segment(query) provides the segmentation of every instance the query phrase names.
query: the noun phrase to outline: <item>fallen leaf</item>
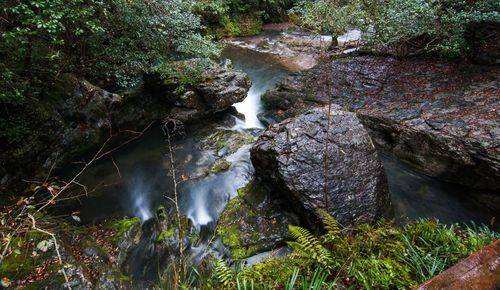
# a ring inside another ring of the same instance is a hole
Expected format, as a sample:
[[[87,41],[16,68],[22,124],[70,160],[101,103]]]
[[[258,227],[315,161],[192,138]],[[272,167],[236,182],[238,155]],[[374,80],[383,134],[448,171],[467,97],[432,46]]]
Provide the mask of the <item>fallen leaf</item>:
[[[11,281],[6,277],[4,277],[3,279],[2,277],[1,283],[0,283],[2,287],[5,287],[6,288],[10,286],[11,285]]]

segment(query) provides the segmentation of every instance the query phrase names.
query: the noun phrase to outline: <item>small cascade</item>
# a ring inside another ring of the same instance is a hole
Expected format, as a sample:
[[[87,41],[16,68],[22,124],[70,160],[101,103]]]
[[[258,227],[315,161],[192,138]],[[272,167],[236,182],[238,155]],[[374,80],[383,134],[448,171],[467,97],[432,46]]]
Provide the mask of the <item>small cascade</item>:
[[[207,207],[209,204],[207,198],[206,189],[198,187],[193,189],[194,190],[190,193],[192,196],[192,203],[187,213],[188,218],[192,221],[195,227],[199,227],[204,226],[211,222],[213,219],[211,216]]]
[[[263,129],[264,127],[258,118],[258,114],[262,111],[261,101],[261,97],[265,91],[260,87],[256,84],[253,84],[248,93],[246,98],[241,102],[233,105],[239,113],[244,115],[245,118],[244,121],[236,118],[236,123],[233,128],[234,130],[253,129]]]
[[[143,223],[147,221],[153,217],[152,206],[152,202],[150,196],[152,189],[150,184],[151,180],[144,180],[143,178],[144,174],[142,172],[137,174],[134,178],[132,178],[128,186],[129,190],[129,198],[131,201],[132,206],[131,208],[131,212],[135,217],[139,217]]]

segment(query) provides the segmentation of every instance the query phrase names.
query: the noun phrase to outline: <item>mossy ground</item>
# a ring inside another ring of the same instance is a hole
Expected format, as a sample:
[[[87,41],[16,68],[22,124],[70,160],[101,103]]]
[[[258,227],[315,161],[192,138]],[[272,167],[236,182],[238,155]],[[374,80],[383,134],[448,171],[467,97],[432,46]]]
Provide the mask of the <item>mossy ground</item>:
[[[313,276],[315,272],[322,273],[323,280],[321,284],[325,287],[346,287],[350,289],[405,289],[415,287],[443,271],[467,256],[498,239],[500,235],[485,228],[476,228],[453,226],[448,226],[433,220],[421,220],[409,224],[403,227],[399,227],[390,222],[382,221],[374,225],[364,224],[352,229],[345,229],[337,233],[327,233],[322,236],[314,237],[307,243],[314,244],[316,240],[321,248],[326,250],[332,259],[326,264],[319,259],[318,248],[307,250],[307,245],[290,244],[294,250],[292,254],[284,257],[273,258],[250,267],[234,272],[234,281],[252,281],[256,285],[265,289],[283,288],[290,279],[295,270],[300,274],[295,287],[299,288],[318,278]]]
[[[64,264],[68,266],[67,271],[71,268],[76,269],[81,269],[88,280],[93,281],[105,272],[113,273],[120,281],[129,279],[118,270],[114,268],[114,264],[117,259],[117,244],[121,237],[134,226],[141,222],[138,218],[129,218],[109,220],[99,224],[93,225],[77,226],[64,220],[55,220],[51,217],[41,216],[37,220],[57,222],[57,230],[53,232],[56,234],[59,248]],[[20,233],[11,239],[10,246],[5,257],[0,264],[0,279],[8,283],[10,287],[25,287],[29,289],[53,288],[64,284],[64,278],[60,271],[61,267],[58,260],[52,237],[46,234],[33,230],[29,230],[24,233]],[[43,244],[50,245],[43,250]]]

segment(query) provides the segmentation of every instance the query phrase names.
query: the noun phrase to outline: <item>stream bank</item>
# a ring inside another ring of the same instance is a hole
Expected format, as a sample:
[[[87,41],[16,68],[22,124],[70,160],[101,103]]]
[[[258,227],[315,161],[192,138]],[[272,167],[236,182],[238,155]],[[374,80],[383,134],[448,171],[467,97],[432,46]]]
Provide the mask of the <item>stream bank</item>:
[[[286,239],[287,228],[273,226],[266,228],[257,225],[263,223],[253,219],[261,213],[276,224],[280,224],[298,220],[293,214],[281,215],[283,204],[269,207],[266,203],[273,203],[264,195],[264,199],[248,197],[256,194],[256,190],[242,191],[239,195],[237,190],[252,180],[254,170],[250,162],[249,148],[266,123],[273,123],[287,116],[296,115],[310,107],[322,103],[310,96],[306,98],[300,88],[305,84],[312,87],[317,81],[300,82],[301,78],[319,71],[317,67],[302,73],[291,72],[279,62],[260,53],[253,53],[251,49],[232,46],[225,51],[225,56],[231,59],[234,68],[243,70],[250,76],[253,84],[245,101],[235,106],[241,115],[227,115],[213,124],[190,128],[188,136],[195,136],[179,140],[174,144],[178,173],[181,179],[181,196],[183,212],[190,218],[195,228],[201,230],[206,226],[211,229],[221,213],[224,217],[221,226],[230,230],[217,232],[222,238],[222,242],[236,254],[233,258],[242,259],[283,244]],[[483,211],[480,204],[472,202],[465,198],[471,191],[461,188],[462,195],[456,193],[457,187],[427,176],[412,169],[391,155],[383,155],[384,166],[388,179],[392,203],[395,207],[395,219],[401,223],[420,218],[436,218],[448,223],[469,223],[473,221],[479,224],[489,224],[492,217],[490,213]],[[157,155],[150,160],[159,164],[154,170],[143,170],[148,172],[161,170],[168,173],[160,178],[160,183],[168,183],[171,178],[168,174],[169,163],[164,139],[159,132],[146,137],[139,143],[154,147],[157,142]],[[156,196],[156,201],[162,203],[162,193],[168,191],[169,187],[164,187],[160,190],[145,189],[128,191],[132,201],[128,201],[128,213],[139,217],[143,211],[129,204],[142,204],[144,200],[155,198],[142,198],[141,194]],[[125,159],[137,160],[144,148],[135,153],[124,154]],[[147,217],[151,216],[157,203],[144,203],[143,208],[149,208]],[[259,101],[260,95],[276,84],[277,88],[264,95],[263,107]],[[271,244],[266,241],[256,249],[256,241],[269,237]],[[274,98],[284,102],[274,106],[269,100]],[[224,209],[227,201],[237,196],[229,208]],[[235,236],[247,236],[251,239],[235,240]],[[283,83],[278,81],[287,75],[291,75]],[[230,225],[239,220],[239,226],[234,228]],[[264,234],[255,236],[256,232],[269,234],[264,238]],[[293,82],[299,89],[287,85]],[[141,168],[137,163],[130,167]],[[145,184],[156,184],[146,180]],[[96,203],[101,203],[98,198]]]
[[[186,243],[195,260],[209,252],[216,257],[232,257],[234,261],[251,262],[262,258],[259,253],[271,250],[263,255],[272,255],[275,248],[283,246],[290,240],[287,224],[300,224],[300,218],[288,211],[290,203],[269,198],[272,185],[254,182],[255,169],[250,161],[250,149],[268,124],[289,117],[297,116],[313,107],[325,104],[325,95],[302,90],[305,85],[310,88],[330,79],[319,73],[318,66],[302,73],[292,72],[274,59],[235,47],[227,49],[225,56],[232,59],[232,67],[246,71],[253,83],[244,101],[236,105],[237,113],[222,112],[210,121],[186,127],[186,137],[168,141],[160,128],[154,128],[138,141],[113,154],[114,160],[104,160],[90,169],[81,181],[101,194],[84,199],[80,214],[81,225],[94,225],[98,228],[97,235],[102,234],[101,226],[111,220],[125,216],[134,216],[139,218],[111,223],[112,236],[119,237],[117,242],[119,252],[106,259],[101,269],[112,266],[112,272],[105,271],[96,277],[93,285],[116,287],[122,285],[137,284],[144,288],[152,287],[161,268],[169,269],[166,264],[175,250],[176,225],[159,222],[155,217],[162,215],[168,218],[174,215],[170,201],[173,191],[171,166],[173,162],[179,184],[180,208],[189,220],[182,219],[189,233]],[[457,187],[416,171],[394,156],[394,151],[386,150],[393,154],[381,156],[387,177],[391,201],[395,208],[395,220],[402,224],[421,218],[439,219],[447,223],[468,223],[489,224],[491,217],[482,207],[463,198],[473,192],[461,186],[461,194],[456,194]],[[84,247],[86,256],[102,257],[90,250],[102,245]],[[434,229],[435,223],[425,222],[411,227],[425,226]],[[261,95],[275,86],[277,88],[264,96],[264,103],[259,102]],[[214,232],[222,238],[208,245]],[[317,71],[316,79],[303,79]],[[417,229],[413,229],[415,237],[422,233]],[[170,149],[174,150],[174,159],[170,158]],[[368,242],[371,232],[367,231],[365,237]],[[350,76],[346,79],[356,82],[356,78]],[[74,275],[85,271],[77,268]],[[292,75],[280,84],[281,78]],[[371,88],[364,81],[360,86]],[[371,139],[381,148],[372,134]],[[335,101],[340,102],[343,98],[337,97]],[[296,87],[288,86],[292,82]],[[80,285],[89,285],[82,281]]]
[[[316,67],[306,72],[291,76],[278,85],[276,89],[263,95],[263,101],[271,112],[278,110],[282,113],[279,120],[299,114],[315,106],[327,104],[329,100],[357,114],[368,129],[376,146],[382,151],[394,156],[424,174],[446,182],[463,185],[469,188],[469,192],[493,214],[498,213],[498,180],[500,172],[500,160],[498,154],[498,109],[500,105],[498,97],[498,67],[424,59],[399,60],[394,58],[357,55],[343,56],[331,55]]]

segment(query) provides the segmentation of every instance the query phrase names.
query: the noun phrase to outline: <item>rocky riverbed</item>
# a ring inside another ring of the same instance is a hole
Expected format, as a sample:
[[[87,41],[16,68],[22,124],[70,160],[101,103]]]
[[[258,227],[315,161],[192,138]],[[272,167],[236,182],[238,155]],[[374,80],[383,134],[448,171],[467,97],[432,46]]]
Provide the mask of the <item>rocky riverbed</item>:
[[[62,254],[69,264],[67,270],[72,286],[78,288],[101,288],[152,287],[161,269],[168,269],[178,261],[180,248],[191,263],[198,264],[205,257],[219,258],[232,263],[252,264],[274,256],[288,254],[289,225],[300,225],[320,232],[323,213],[331,214],[342,226],[353,227],[393,218],[402,224],[406,223],[393,212],[401,198],[394,189],[401,182],[421,184],[423,180],[455,183],[474,199],[489,208],[480,220],[497,229],[499,160],[498,119],[498,67],[418,58],[402,60],[391,57],[368,55],[345,50],[347,46],[356,44],[321,36],[312,36],[300,31],[285,32],[270,31],[262,36],[229,40],[225,56],[232,58],[205,72],[201,82],[172,95],[172,88],[179,85],[155,75],[147,76],[140,94],[124,95],[111,94],[85,81],[69,77],[72,98],[60,106],[64,113],[59,121],[73,120],[58,131],[64,138],[52,148],[56,153],[76,144],[96,145],[102,133],[137,130],[155,120],[166,120],[165,126],[144,134],[144,139],[132,144],[109,160],[96,164],[82,176],[82,183],[95,186],[95,193],[70,206],[72,218],[67,225],[73,232],[65,236]],[[453,203],[437,205],[430,215],[418,213],[411,218],[427,217],[438,218],[439,208],[452,207],[462,211],[460,198],[447,196]],[[52,255],[48,267],[57,263],[54,246],[37,254]],[[174,194],[180,194],[177,206],[184,217],[175,222]],[[415,171],[403,176],[399,164],[400,160]],[[414,193],[415,203],[449,200],[438,197],[424,202],[424,198]],[[37,158],[47,160],[46,167],[52,164],[45,151],[40,151]],[[449,222],[470,220],[471,214],[461,219],[450,218]],[[408,186],[407,193],[419,190]],[[63,281],[46,284],[55,287]],[[476,215],[478,207],[469,210]],[[183,230],[183,240],[177,239]]]
[[[498,83],[499,72],[497,67],[439,61],[427,59],[399,60],[389,57],[380,57],[357,55],[349,56],[330,56],[315,68],[304,73],[291,76],[284,81],[274,90],[267,93],[262,99],[270,110],[281,110],[283,116],[291,116],[318,105],[325,105],[330,101],[356,113],[369,131],[373,141],[379,150],[388,152],[426,174],[446,181],[460,184],[479,190],[477,197],[482,197],[484,193],[490,193],[495,203],[485,199],[485,205],[493,210],[499,209],[497,199],[499,168],[498,110],[500,106]]]

